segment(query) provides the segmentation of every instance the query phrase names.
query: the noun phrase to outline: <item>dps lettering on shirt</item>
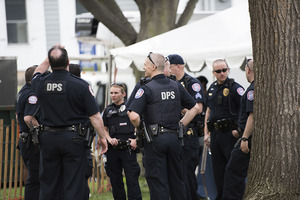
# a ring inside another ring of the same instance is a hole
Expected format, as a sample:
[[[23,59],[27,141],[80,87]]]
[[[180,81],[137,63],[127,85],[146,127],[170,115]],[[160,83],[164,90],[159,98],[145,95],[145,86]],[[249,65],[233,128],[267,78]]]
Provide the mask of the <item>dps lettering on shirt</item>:
[[[58,81],[54,82],[45,82],[44,88],[44,92],[49,93],[65,93],[66,89],[65,90],[66,86],[66,81]]]
[[[161,98],[162,100],[175,99],[175,92],[173,91],[167,91],[165,92],[161,92]]]

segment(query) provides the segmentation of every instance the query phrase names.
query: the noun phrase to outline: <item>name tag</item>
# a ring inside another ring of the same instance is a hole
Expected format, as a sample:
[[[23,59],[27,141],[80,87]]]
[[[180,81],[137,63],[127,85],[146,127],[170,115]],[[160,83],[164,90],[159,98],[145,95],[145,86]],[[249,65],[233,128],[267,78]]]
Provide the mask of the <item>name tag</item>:
[[[127,124],[127,122],[123,122],[125,123],[119,123],[120,126],[126,126]]]

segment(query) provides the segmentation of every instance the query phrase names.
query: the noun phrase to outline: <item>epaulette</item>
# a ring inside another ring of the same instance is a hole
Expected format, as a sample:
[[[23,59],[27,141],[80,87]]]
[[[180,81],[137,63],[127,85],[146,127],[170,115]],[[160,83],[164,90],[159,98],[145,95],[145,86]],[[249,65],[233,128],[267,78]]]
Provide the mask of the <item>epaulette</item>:
[[[176,81],[176,76],[175,75],[166,76],[170,79]]]
[[[189,81],[191,77],[189,76],[185,76],[184,81],[187,82]]]
[[[234,81],[234,79],[233,78],[229,78],[228,83],[227,81],[226,86],[230,87],[229,88],[233,85]]]
[[[146,84],[151,81],[151,78],[149,77],[143,77],[142,79],[141,77],[140,84],[141,86]]]

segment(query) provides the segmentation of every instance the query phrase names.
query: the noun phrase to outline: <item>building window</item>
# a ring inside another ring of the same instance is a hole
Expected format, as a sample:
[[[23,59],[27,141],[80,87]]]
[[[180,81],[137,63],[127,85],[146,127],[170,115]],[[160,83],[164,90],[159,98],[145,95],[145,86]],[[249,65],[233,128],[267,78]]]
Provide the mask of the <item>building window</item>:
[[[5,0],[6,15],[7,29],[7,33],[8,43],[27,43],[28,41],[27,27],[26,6],[25,0]]]

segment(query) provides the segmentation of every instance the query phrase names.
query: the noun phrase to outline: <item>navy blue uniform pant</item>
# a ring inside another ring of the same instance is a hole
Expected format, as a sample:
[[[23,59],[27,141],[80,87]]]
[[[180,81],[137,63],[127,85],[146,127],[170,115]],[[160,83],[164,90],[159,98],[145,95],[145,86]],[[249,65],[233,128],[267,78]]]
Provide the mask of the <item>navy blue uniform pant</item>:
[[[233,150],[232,149],[231,157],[226,167],[224,181],[223,196],[223,200],[242,200],[244,195],[245,187],[246,186],[245,181],[247,174],[249,163],[250,157],[250,153],[245,153],[241,151],[240,146],[241,141],[239,140],[236,144]],[[250,144],[250,139],[249,142]]]
[[[68,131],[56,131],[50,132],[42,132],[40,139],[40,200],[61,200],[63,195],[65,200],[83,199],[86,185],[85,180],[87,156],[86,155],[86,142],[76,132]]]
[[[194,135],[188,135],[184,136],[184,140],[183,155],[182,159],[183,159],[184,182],[186,190],[186,193],[187,199],[192,200],[198,200],[199,198],[197,191],[198,186],[195,171],[197,166],[198,166],[200,158],[199,155],[200,148],[199,145],[199,139],[197,134],[198,133],[194,131]]]
[[[140,168],[136,156],[136,152],[134,151],[129,152],[129,150],[117,150],[110,147],[106,154],[107,155],[106,170],[107,174],[110,178],[112,189],[113,196],[115,200],[126,200],[126,195],[124,187],[122,171],[124,170],[126,179],[127,191],[128,200],[142,200],[141,189],[140,191],[139,180]]]
[[[218,193],[217,200],[221,200],[222,199],[224,180],[225,169],[228,162],[230,158],[231,152],[237,140],[232,134],[232,131],[222,132],[217,131],[215,130],[211,135],[211,142],[210,146],[212,155],[212,163],[215,181]]]
[[[19,140],[19,146],[21,155],[23,159],[25,165],[28,171],[28,177],[25,184],[25,200],[38,200],[39,198],[40,189],[39,174],[39,164],[40,156],[39,149],[33,145],[33,143],[32,142],[28,148],[26,148],[26,142],[25,144],[21,138]]]
[[[143,164],[145,168],[145,175],[150,191],[150,196],[151,200],[169,200],[171,197],[171,200],[185,200],[186,196],[185,187],[183,182],[182,155],[182,149],[181,142],[176,134],[172,133],[159,133],[158,135],[153,137],[153,142],[149,144],[144,140],[144,149]]]

